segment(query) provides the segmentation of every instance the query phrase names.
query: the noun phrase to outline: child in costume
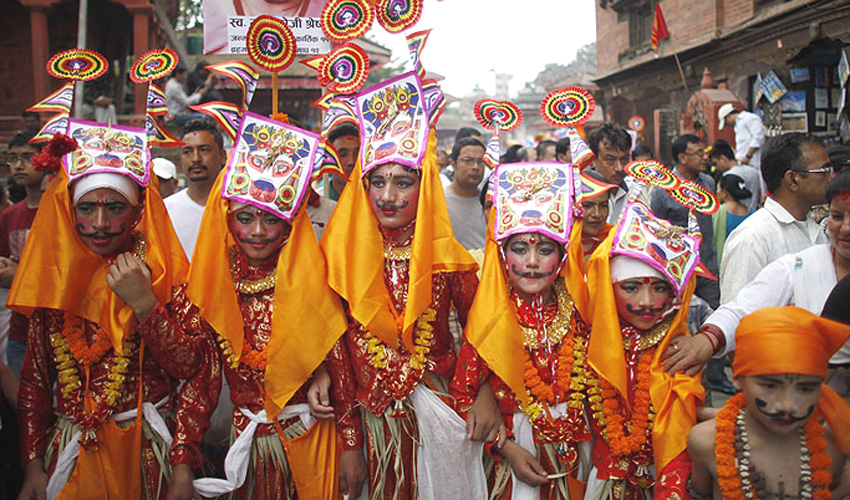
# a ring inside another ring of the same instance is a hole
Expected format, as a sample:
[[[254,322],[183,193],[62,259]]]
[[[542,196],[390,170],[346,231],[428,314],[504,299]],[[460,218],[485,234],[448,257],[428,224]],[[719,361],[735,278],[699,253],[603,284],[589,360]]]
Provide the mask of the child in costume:
[[[736,353],[733,363],[734,385],[741,392],[729,399],[714,419],[700,423],[691,430],[687,447],[693,462],[692,486],[704,498],[740,499],[747,498],[808,498],[813,499],[846,498],[850,493],[850,477],[847,473],[847,458],[850,453],[850,407],[825,383],[830,357],[850,338],[850,326],[818,317],[800,307],[763,308],[745,317],[736,331]]]
[[[159,329],[164,306],[172,304],[185,282],[188,265],[174,233],[156,187],[149,189],[150,167],[145,130],[70,120],[68,134],[76,143],[63,136],[55,137],[40,160],[51,164],[51,157],[64,156],[64,169],[46,191],[9,298],[10,307],[30,316],[28,344],[19,396],[23,463],[27,465],[23,498],[98,498],[163,498],[171,486],[183,490],[191,485],[192,469],[201,465],[200,439],[206,429],[202,416],[212,409],[207,400],[195,398],[201,386],[218,376],[219,367],[214,345],[204,336],[183,336]],[[188,379],[177,395],[178,379]]]
[[[582,223],[572,224],[574,207],[573,186],[578,173],[572,165],[553,163],[517,163],[500,165],[495,172],[494,228],[487,243],[481,282],[471,310],[451,390],[459,412],[464,415],[484,383],[488,380],[501,408],[509,439],[500,449],[491,448],[492,460],[486,460],[489,478],[489,498],[520,499],[582,499],[587,475],[590,468],[590,429],[584,416],[587,345],[589,330],[581,315],[587,311],[586,289],[580,266]]]
[[[350,327],[331,353],[327,365],[333,382],[332,398],[337,416],[349,414],[351,422],[338,422],[344,450],[340,463],[341,475],[351,477],[346,471],[364,468],[364,445],[368,469],[368,491],[371,499],[479,498],[487,492],[479,458],[482,444],[465,440],[465,423],[436,395],[446,395],[457,357],[447,318],[453,305],[464,324],[477,283],[474,260],[453,238],[436,162],[436,136],[430,126],[417,74],[407,73],[356,95],[362,135],[360,157],[351,181],[343,193],[320,243],[327,259],[329,284],[346,301]],[[353,497],[359,489],[348,483],[343,490]]]
[[[193,258],[187,293],[190,300],[198,306],[219,346],[233,406],[231,446],[225,462],[226,479],[205,478],[194,481],[194,490],[207,498],[225,494],[237,499],[317,499],[338,497],[336,469],[338,444],[334,421],[314,419],[307,402],[307,392],[315,371],[348,325],[338,296],[327,286],[325,264],[304,205],[319,137],[296,127],[245,112],[227,167],[216,181],[208,200]]]
[[[698,256],[699,236],[655,217],[647,206],[633,194],[616,229],[600,245],[590,259],[587,280],[593,320],[587,358],[595,374],[588,385],[588,399],[594,435],[593,468],[587,486],[586,499],[614,499],[687,498],[686,486],[691,466],[685,449],[687,432],[696,423],[696,409],[703,404],[704,392],[699,379],[682,374],[668,375],[663,368],[660,355],[668,345],[675,346],[676,339],[687,334],[688,303],[693,292]]]

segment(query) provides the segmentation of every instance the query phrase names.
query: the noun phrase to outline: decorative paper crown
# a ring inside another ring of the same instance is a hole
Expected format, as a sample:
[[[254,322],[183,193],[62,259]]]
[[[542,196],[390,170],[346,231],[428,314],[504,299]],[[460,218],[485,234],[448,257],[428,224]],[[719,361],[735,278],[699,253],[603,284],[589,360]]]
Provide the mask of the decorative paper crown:
[[[418,169],[424,156],[429,128],[429,120],[424,103],[422,88],[416,72],[408,72],[356,95],[356,104],[362,138],[360,157],[363,176],[379,165],[386,163],[394,163]]]
[[[685,229],[655,217],[649,208],[640,199],[632,198],[625,208],[614,238],[611,254],[631,257],[642,261],[664,274],[674,287],[677,295],[681,295],[691,275],[699,266],[699,248],[701,236],[687,233]]]
[[[79,149],[63,157],[63,165],[68,175],[69,184],[78,178],[85,175],[105,172],[126,175],[142,187],[147,186],[150,178],[150,155],[146,143],[146,131],[142,129],[75,120],[71,119],[68,125],[68,135],[78,141]]]
[[[535,232],[551,238],[565,245],[569,242],[570,231],[572,226],[574,187],[572,165],[559,163],[513,163],[499,165],[495,173],[495,202],[496,211],[494,236],[497,242],[501,242],[513,234]]]
[[[315,152],[319,139],[317,135],[246,111],[227,165],[221,195],[228,199],[250,204],[288,221],[293,219],[307,191]]]

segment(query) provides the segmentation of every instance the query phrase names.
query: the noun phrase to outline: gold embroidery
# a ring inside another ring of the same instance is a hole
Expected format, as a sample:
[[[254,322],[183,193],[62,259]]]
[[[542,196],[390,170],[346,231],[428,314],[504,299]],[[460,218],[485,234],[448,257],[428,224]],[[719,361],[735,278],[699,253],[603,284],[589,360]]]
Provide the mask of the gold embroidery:
[[[244,294],[253,295],[274,288],[276,281],[276,273],[272,272],[261,279],[255,280],[240,279],[237,267],[236,249],[232,247],[229,250],[230,270],[236,292],[240,294]]]
[[[574,303],[563,281],[559,279],[555,281],[554,286],[558,302],[558,313],[551,325],[547,326],[546,329],[551,344],[556,345],[569,333],[572,315],[574,307]],[[539,348],[538,335],[537,329],[520,325],[524,338],[524,343],[527,348],[531,350]]]
[[[640,337],[638,345],[638,350],[645,350],[658,344],[666,335],[672,322],[672,316],[671,316],[644,333]],[[631,347],[632,337],[623,337],[624,349],[628,351]]]
[[[387,245],[385,241],[384,246],[384,255],[385,259],[390,260],[397,261],[410,260],[411,256],[411,251],[412,245],[402,246],[400,247],[391,245]]]

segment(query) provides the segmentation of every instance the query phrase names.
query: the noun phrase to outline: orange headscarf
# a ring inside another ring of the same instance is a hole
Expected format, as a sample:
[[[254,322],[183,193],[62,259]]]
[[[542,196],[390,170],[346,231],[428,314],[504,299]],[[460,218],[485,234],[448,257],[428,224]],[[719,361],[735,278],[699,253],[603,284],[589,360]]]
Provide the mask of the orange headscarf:
[[[87,248],[77,234],[72,213],[71,195],[65,170],[61,168],[58,175],[44,193],[23,253],[7,302],[9,308],[30,316],[35,308],[49,308],[63,310],[96,323],[110,335],[114,349],[120,353],[124,334],[135,329],[136,317],[131,308],[115,295],[106,283],[107,261]],[[160,304],[171,302],[173,286],[186,282],[188,262],[177,238],[157,187],[156,181],[152,180],[145,190],[143,215],[135,230],[144,233],[146,240],[146,261],[151,273],[153,293]]]
[[[454,238],[441,185],[436,154],[437,135],[431,129],[423,164],[410,264],[407,306],[401,318],[395,310],[384,282],[383,242],[377,220],[371,210],[365,186],[361,179],[361,166],[359,160],[323,234],[321,246],[328,263],[328,284],[347,302],[352,317],[388,345],[397,347],[400,332],[407,348],[413,350],[412,332],[414,323],[432,302],[432,273],[475,270],[477,265],[472,257]]]
[[[276,415],[322,362],[336,341],[346,329],[346,318],[339,300],[327,285],[325,263],[314,234],[309,217],[303,207],[293,220],[291,233],[278,258],[271,325],[272,334],[269,341],[265,380],[265,404],[268,415]],[[239,357],[243,351],[244,328],[242,315],[230,270],[228,250],[235,242],[227,226],[228,200],[221,197],[223,170],[210,193],[202,221],[190,271],[187,293],[191,301],[199,307],[203,316],[214,330],[230,341],[234,354]]]
[[[498,377],[505,382],[518,397],[528,399],[524,378],[522,362],[517,362],[517,354],[525,349],[515,306],[509,295],[508,281],[504,271],[498,244],[493,238],[492,225],[489,226],[484,261],[480,283],[469,313],[465,334],[470,343]],[[581,251],[581,221],[577,220],[571,231],[571,238],[567,250],[567,260],[561,272],[571,297],[580,315],[587,305],[586,288],[576,260],[582,255],[574,250],[576,246]]]
[[[735,377],[792,373],[826,378],[829,359],[850,337],[850,326],[817,316],[801,308],[789,307],[763,308],[742,319],[736,332],[736,354],[733,363],[733,373]],[[824,415],[834,433],[838,445],[843,453],[850,454],[850,406],[833,390],[824,383],[817,407]]]
[[[656,413],[652,433],[655,464],[659,471],[686,449],[688,432],[696,422],[696,409],[704,402],[704,390],[699,378],[678,373],[672,376],[665,371],[660,357],[674,337],[687,334],[688,304],[695,288],[696,280],[693,275],[685,288],[681,298],[681,306],[673,318],[667,334],[657,345],[650,369],[650,396]],[[612,230],[595,251],[588,264],[587,280],[592,318],[592,329],[588,347],[588,361],[597,373],[608,381],[623,395],[628,394],[626,364],[622,333],[611,280],[610,255],[616,230]],[[628,397],[623,400],[628,404]]]

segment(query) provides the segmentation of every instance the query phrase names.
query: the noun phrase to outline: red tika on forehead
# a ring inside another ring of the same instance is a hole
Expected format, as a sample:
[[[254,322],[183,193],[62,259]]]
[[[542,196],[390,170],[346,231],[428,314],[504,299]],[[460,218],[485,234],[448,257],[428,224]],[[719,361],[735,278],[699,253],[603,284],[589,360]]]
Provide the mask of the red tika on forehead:
[[[850,200],[850,189],[847,189],[837,194],[836,198],[837,198],[842,201],[848,201],[849,198]]]

